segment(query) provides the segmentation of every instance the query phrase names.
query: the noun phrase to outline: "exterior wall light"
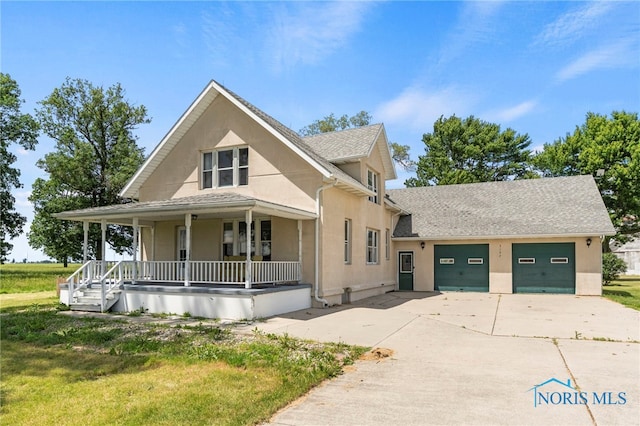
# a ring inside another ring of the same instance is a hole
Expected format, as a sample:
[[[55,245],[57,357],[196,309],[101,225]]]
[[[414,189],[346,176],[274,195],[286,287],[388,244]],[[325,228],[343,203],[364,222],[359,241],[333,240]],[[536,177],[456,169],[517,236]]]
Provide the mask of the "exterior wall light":
[[[425,242],[423,241],[421,241],[420,246],[423,251],[425,247]]]
[[[591,242],[592,244],[592,240],[591,238],[587,238],[586,243],[588,248],[589,246],[590,248]]]

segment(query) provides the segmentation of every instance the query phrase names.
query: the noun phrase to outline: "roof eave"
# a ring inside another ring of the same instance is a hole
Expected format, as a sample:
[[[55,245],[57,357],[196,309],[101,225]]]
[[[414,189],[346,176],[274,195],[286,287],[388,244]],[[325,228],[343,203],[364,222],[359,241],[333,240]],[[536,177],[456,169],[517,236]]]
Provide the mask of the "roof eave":
[[[377,141],[381,133],[384,137],[384,141],[386,141],[384,149],[387,152],[383,153],[381,152],[386,171],[385,176],[385,180],[392,180],[397,179],[397,175],[394,164],[389,145],[389,142],[386,133],[383,123],[382,125],[381,123],[379,131],[375,139]],[[371,148],[369,155],[370,155],[373,148],[377,143],[374,143]],[[384,148],[380,148],[381,150]]]
[[[615,232],[607,231],[609,232],[595,231],[597,232],[579,233],[555,234],[542,234],[502,235],[468,236],[422,236],[398,237],[392,236],[393,241],[414,241],[418,240],[431,241],[462,240],[490,240],[525,239],[561,238],[587,238],[597,236],[610,236],[615,235]]]

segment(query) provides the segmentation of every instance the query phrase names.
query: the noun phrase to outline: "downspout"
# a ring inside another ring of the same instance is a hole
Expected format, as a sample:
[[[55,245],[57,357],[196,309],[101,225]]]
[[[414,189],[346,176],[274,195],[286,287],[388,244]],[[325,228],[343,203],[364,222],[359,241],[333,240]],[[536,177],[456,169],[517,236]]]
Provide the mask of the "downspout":
[[[395,259],[394,263],[395,263],[396,268],[395,275],[396,281],[395,290],[399,290],[399,267],[400,269],[399,260],[394,250],[393,255]],[[392,215],[390,219],[390,233],[391,231],[390,239],[390,243],[391,243],[394,233],[395,228],[394,227],[394,219],[402,214],[402,211],[400,212]]]
[[[314,240],[315,248],[315,268],[314,272],[315,278],[315,288],[314,297],[316,301],[322,303],[323,307],[327,307],[330,303],[325,299],[319,297],[319,230],[321,215],[321,209],[320,196],[321,192],[336,185],[338,179],[334,179],[332,183],[324,185],[318,188],[316,192],[316,212],[317,216],[315,222],[315,242]]]

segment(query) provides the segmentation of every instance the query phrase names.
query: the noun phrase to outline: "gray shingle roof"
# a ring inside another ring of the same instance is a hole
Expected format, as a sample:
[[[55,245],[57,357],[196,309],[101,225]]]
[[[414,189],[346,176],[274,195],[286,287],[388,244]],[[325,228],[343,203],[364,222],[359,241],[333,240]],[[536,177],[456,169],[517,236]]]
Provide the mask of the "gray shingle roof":
[[[569,235],[614,235],[615,231],[592,175],[567,177],[426,187],[387,190],[388,196],[411,215],[401,217],[394,231],[394,237],[415,237],[429,239],[466,238]]]
[[[98,207],[62,212],[54,215],[60,219],[77,220],[94,220],[98,218],[131,217],[135,215],[152,217],[161,214],[168,214],[197,213],[202,211],[215,212],[229,207],[239,209],[252,207],[258,205],[283,212],[285,214],[290,213],[296,216],[312,217],[315,213],[274,203],[256,198],[232,192],[223,193],[217,192],[208,193],[185,197],[143,202],[135,202]]]
[[[382,129],[382,123],[356,128],[333,132],[324,133],[303,138],[303,141],[315,150],[321,156],[332,162],[337,162],[367,157],[371,152],[379,134]]]

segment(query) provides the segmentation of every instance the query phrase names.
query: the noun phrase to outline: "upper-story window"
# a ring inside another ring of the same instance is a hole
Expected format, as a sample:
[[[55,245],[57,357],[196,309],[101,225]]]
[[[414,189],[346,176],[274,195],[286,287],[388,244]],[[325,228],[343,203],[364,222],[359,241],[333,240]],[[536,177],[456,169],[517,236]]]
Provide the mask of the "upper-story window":
[[[373,202],[377,204],[379,203],[378,189],[379,175],[371,170],[367,170],[367,183],[368,189],[372,190],[376,194],[368,197],[369,201]]]
[[[201,184],[202,188],[214,188],[248,185],[248,148],[242,148],[236,147],[234,148],[205,152],[202,155],[202,169]]]

